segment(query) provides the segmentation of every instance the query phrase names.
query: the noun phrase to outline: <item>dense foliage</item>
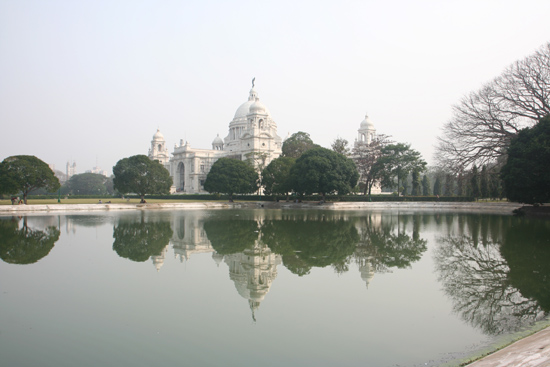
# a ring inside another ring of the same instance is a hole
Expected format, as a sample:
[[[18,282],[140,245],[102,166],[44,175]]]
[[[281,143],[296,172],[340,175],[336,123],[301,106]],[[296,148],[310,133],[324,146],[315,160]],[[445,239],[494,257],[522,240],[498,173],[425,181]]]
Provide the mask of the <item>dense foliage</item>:
[[[349,146],[349,142],[345,139],[339,137],[335,139],[331,145],[332,150],[345,156],[349,156],[351,154],[351,150]]]
[[[277,194],[286,195],[292,190],[290,178],[290,171],[295,162],[295,158],[287,157],[279,157],[269,163],[267,167],[262,172],[262,184],[267,195]]]
[[[146,194],[169,194],[172,183],[172,179],[168,171],[158,162],[150,159],[144,155],[137,155],[119,160],[113,168],[114,180],[113,178],[114,188],[121,193],[136,193],[143,199]]]
[[[68,193],[79,195],[100,195],[113,194],[111,179],[100,174],[92,173],[84,173],[82,174],[76,174],[72,176],[66,184]]]
[[[410,144],[396,143],[383,146],[381,150],[381,155],[376,164],[381,173],[382,181],[383,185],[390,188],[397,187],[399,191],[397,192],[401,192],[405,185],[407,178],[412,171],[416,171],[419,174],[426,169],[427,163],[422,159],[421,155],[418,151],[411,149]],[[394,182],[396,178],[398,182]]]
[[[23,193],[23,200],[27,205],[27,197],[30,192],[39,188],[45,188],[50,192],[54,192],[60,188],[60,184],[58,179],[47,164],[35,156],[20,155],[8,157],[0,163],[0,194],[12,194]]]
[[[389,136],[379,134],[369,142],[365,142],[357,141],[354,146],[352,153],[353,158],[360,176],[359,180],[359,184],[364,194],[370,196],[373,185],[377,183],[379,184],[382,178],[383,166],[378,163],[382,156],[382,148],[390,144]]]
[[[294,165],[291,169],[291,177],[292,187],[295,192],[302,194],[307,194],[318,193],[324,197],[328,194],[336,192],[340,195],[344,195],[350,192],[356,186],[359,175],[353,160],[326,148],[319,147],[308,150],[297,159]]]
[[[531,204],[545,203],[550,201],[550,114],[532,128],[528,128],[521,131],[516,138],[512,140],[508,152],[508,159],[501,171],[501,175],[504,182],[506,195],[509,200]]]
[[[233,193],[241,194],[254,193],[258,188],[258,174],[251,164],[246,162],[230,158],[219,158],[212,166],[204,184],[204,189],[211,193],[224,193],[229,195],[231,201]]]
[[[318,145],[314,144],[310,137],[309,133],[301,132],[301,131],[293,134],[285,140],[282,146],[282,156],[285,157],[297,158],[301,156],[305,152],[315,147],[318,147]]]

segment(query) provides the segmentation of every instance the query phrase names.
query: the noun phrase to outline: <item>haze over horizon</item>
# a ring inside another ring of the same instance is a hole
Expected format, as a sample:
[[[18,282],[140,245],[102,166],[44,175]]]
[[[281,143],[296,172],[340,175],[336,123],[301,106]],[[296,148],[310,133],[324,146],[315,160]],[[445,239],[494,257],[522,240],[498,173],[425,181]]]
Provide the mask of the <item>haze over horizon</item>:
[[[67,161],[76,162],[78,174],[97,166],[110,173],[117,160],[136,154],[147,154],[152,138],[158,127],[165,137],[169,151],[182,139],[189,142],[192,147],[209,149],[217,133],[223,140],[237,108],[247,100],[252,78],[256,78],[255,88],[278,126],[278,134],[283,138],[298,131],[308,132],[315,143],[327,147],[339,136],[353,143],[366,112],[379,132],[392,136],[393,140],[410,144],[431,164],[435,163],[432,156],[441,127],[451,117],[451,107],[462,97],[498,76],[509,65],[530,55],[550,39],[547,17],[550,12],[550,2],[541,0],[511,1],[400,1],[392,2],[358,1],[197,2],[175,1],[0,1],[0,118],[3,133],[0,160],[13,155],[34,155],[64,172]]]

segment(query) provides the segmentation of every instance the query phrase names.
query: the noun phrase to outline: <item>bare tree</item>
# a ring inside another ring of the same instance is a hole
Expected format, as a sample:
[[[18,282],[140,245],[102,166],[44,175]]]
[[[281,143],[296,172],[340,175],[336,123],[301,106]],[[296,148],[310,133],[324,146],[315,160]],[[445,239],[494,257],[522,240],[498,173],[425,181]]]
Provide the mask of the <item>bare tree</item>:
[[[466,96],[457,104],[453,106],[453,113],[451,119],[444,125],[442,136],[438,137],[438,145],[436,149],[436,159],[441,166],[455,170],[467,168],[474,164],[481,165],[499,160],[505,154],[510,141],[523,128],[534,125],[538,120],[550,113],[550,41],[532,55],[511,65],[498,77],[483,86],[480,90],[473,92]]]

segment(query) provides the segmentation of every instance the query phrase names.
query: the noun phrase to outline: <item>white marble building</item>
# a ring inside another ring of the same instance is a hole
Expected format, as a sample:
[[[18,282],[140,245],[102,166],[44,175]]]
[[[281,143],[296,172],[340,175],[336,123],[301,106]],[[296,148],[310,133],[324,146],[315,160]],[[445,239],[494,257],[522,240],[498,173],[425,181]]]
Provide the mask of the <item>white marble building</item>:
[[[165,146],[165,139],[159,131],[154,135],[148,155],[151,159],[160,161],[169,171],[174,181],[173,192],[182,193],[206,193],[203,187],[207,175],[215,161],[222,157],[229,157],[244,160],[251,159],[258,168],[263,167],[281,155],[282,140],[277,134],[277,126],[269,111],[260,101],[253,84],[249,94],[248,100],[239,106],[232,120],[229,124],[229,131],[224,140],[217,136],[212,143],[212,149],[200,149],[191,147],[189,143],[182,140],[175,146],[171,158]]]
[[[244,160],[251,160],[259,170],[281,155],[282,140],[277,133],[277,126],[266,106],[261,103],[253,83],[247,100],[238,107],[233,118],[229,124],[228,135],[222,140],[219,135],[214,138],[211,149],[201,149],[192,147],[190,143],[180,140],[179,145],[175,145],[174,150],[170,157],[164,136],[159,130],[154,134],[148,154],[149,158],[158,161],[168,169],[173,180],[172,193],[192,194],[207,193],[203,187],[206,177],[214,163],[221,157],[229,157]],[[354,144],[369,144],[376,135],[376,129],[367,115],[358,128],[358,136]],[[372,193],[379,193],[381,189],[377,186]]]
[[[358,137],[356,141],[356,144],[361,144],[362,143],[366,144],[370,144],[375,137],[376,135],[376,130],[373,123],[372,122],[368,116],[368,114],[366,114],[364,120],[360,123],[360,127],[358,130]]]

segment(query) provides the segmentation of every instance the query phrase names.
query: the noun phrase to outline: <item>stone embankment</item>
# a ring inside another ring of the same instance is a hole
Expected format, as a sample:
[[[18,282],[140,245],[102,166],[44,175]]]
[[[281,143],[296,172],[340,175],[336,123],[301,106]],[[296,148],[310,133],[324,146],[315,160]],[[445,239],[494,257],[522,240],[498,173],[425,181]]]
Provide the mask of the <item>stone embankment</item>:
[[[88,204],[61,204],[39,205],[0,205],[0,215],[4,214],[27,213],[41,213],[85,211],[95,211],[102,210],[106,211],[129,210],[196,210],[219,209],[250,208],[281,209],[313,209],[336,210],[363,210],[372,211],[395,210],[402,212],[424,211],[431,212],[467,212],[512,214],[513,210],[520,208],[520,204],[504,202],[337,202],[333,203],[303,202],[299,203],[282,201],[278,202],[265,201],[267,202],[203,202],[181,203],[147,203],[143,204],[127,203],[120,203],[112,204],[108,203]]]
[[[550,327],[535,334],[520,340],[513,344],[473,363],[466,367],[503,367],[507,366],[514,367],[550,367]]]

